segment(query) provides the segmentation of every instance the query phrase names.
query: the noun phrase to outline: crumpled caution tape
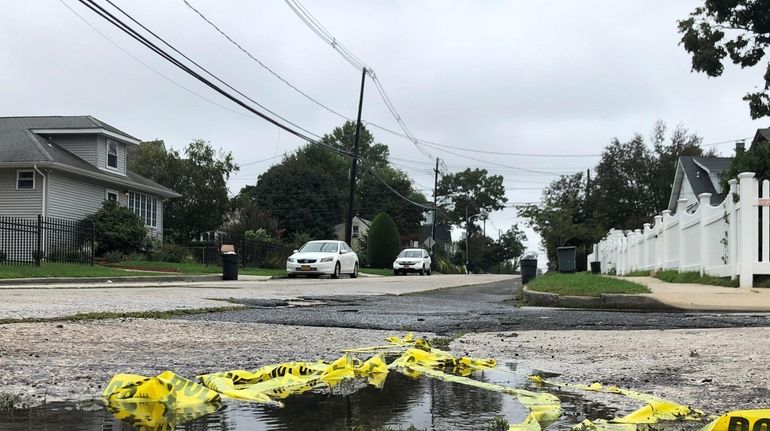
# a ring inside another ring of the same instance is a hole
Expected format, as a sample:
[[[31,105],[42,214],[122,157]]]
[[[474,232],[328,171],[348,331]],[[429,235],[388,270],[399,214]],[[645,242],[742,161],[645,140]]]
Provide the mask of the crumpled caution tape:
[[[412,332],[408,332],[404,337],[395,336],[384,339],[390,343],[387,345],[371,346],[360,348],[342,350],[346,353],[363,353],[370,352],[393,353],[398,354],[402,353],[405,348],[415,347],[422,350],[431,351],[431,345],[427,340],[419,338],[416,340]]]
[[[109,401],[136,402],[158,402],[177,407],[183,407],[219,401],[221,397],[218,392],[179,376],[169,370],[156,377],[147,377],[130,374],[118,374],[113,377],[103,392],[103,396]]]
[[[598,383],[594,383],[590,385],[571,384],[549,381],[537,376],[531,376],[530,379],[535,383],[570,389],[617,394],[645,403],[645,406],[625,416],[608,420],[584,421],[572,429],[577,430],[636,430],[638,424],[654,424],[661,420],[668,421],[680,420],[695,421],[704,419],[704,413],[699,410],[651,395],[612,386],[604,386]]]
[[[139,429],[148,429],[156,431],[170,431],[175,429],[178,424],[183,424],[194,420],[200,417],[216,412],[221,405],[217,402],[194,405],[181,408],[175,408],[161,402],[143,402],[127,403],[119,400],[107,402],[107,407],[117,419],[130,424]]]
[[[710,423],[701,429],[701,431],[766,431],[770,430],[770,409],[758,409],[754,410],[739,410],[730,412],[720,416]]]

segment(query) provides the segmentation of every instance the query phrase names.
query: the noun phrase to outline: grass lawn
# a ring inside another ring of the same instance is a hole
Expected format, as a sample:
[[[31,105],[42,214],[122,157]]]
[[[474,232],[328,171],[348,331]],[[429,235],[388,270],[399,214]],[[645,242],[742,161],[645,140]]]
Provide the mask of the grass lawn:
[[[650,271],[634,271],[624,275],[624,277],[645,277],[650,276]]]
[[[702,276],[697,272],[683,272],[681,273],[675,270],[668,270],[664,271],[661,271],[656,274],[656,278],[671,283],[691,283],[731,287],[738,287],[739,280],[732,280],[728,277],[723,278],[706,275]]]
[[[550,273],[543,276],[538,277],[527,284],[528,289],[538,291],[555,293],[560,295],[577,296],[598,296],[604,293],[624,293],[628,294],[645,293],[650,293],[648,288],[640,284],[620,279],[587,273],[566,274]]]
[[[367,268],[360,268],[360,272],[362,273],[387,276],[392,276],[393,274],[393,270],[391,269],[368,268]]]
[[[171,274],[177,273],[188,274],[218,274],[222,273],[222,267],[215,265],[205,265],[197,263],[181,263],[150,261],[126,261],[108,265],[114,267],[124,267],[134,269],[138,269],[167,272]],[[286,269],[252,268],[239,268],[239,274],[250,275],[275,276],[286,276]]]
[[[0,279],[21,278],[54,277],[104,277],[125,276],[158,275],[152,273],[129,271],[101,266],[97,265],[93,266],[78,264],[46,263],[42,263],[40,267],[34,266],[0,266]]]

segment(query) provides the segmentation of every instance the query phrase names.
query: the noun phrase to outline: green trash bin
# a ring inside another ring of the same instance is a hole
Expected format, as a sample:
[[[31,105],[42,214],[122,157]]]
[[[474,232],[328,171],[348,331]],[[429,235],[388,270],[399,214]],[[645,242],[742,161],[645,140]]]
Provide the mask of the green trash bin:
[[[572,246],[568,247],[558,247],[557,250],[558,270],[562,273],[576,273],[576,247]]]
[[[238,254],[234,253],[227,253],[221,255],[222,261],[223,273],[222,280],[238,280],[238,271],[239,261]]]

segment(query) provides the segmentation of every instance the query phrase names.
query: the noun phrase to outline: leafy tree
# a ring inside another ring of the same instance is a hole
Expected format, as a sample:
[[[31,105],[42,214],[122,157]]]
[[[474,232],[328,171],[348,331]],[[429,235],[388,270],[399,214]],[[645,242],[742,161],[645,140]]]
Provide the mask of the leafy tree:
[[[503,177],[499,175],[489,175],[486,169],[469,169],[464,171],[447,175],[441,178],[438,185],[438,202],[440,206],[445,207],[448,220],[455,226],[463,226],[466,222],[466,216],[471,216],[482,212],[487,213],[502,209],[507,200],[503,183]]]
[[[370,265],[374,268],[390,268],[395,258],[401,250],[401,245],[399,232],[394,221],[388,214],[383,212],[378,214],[372,222],[367,235],[368,257]]]
[[[333,227],[341,221],[345,212],[345,189],[340,189],[335,182],[335,175],[325,169],[321,163],[314,162],[304,157],[289,156],[281,164],[275,165],[259,176],[256,186],[253,190],[254,204],[270,214],[278,220],[278,228],[286,235],[291,236],[298,232],[304,232],[317,239],[330,238],[333,232]]]
[[[524,253],[525,249],[524,243],[527,239],[525,233],[520,229],[518,225],[514,225],[498,237],[497,245],[499,250],[497,256],[498,257],[497,261],[500,262],[507,261],[518,258]]]
[[[753,143],[749,149],[736,155],[728,169],[723,173],[721,178],[723,190],[729,190],[728,180],[735,178],[742,172],[755,172],[755,178],[762,180],[770,178],[770,142],[763,140],[758,140]]]
[[[170,231],[170,238],[178,242],[189,242],[204,232],[217,229],[225,220],[229,206],[228,191],[226,183],[232,173],[238,170],[231,153],[216,152],[208,142],[198,139],[189,144],[184,152],[184,157],[175,150],[166,150],[161,141],[142,143],[135,159],[129,161],[129,168],[135,172],[174,190],[183,196],[179,198],[172,199],[165,203],[164,214],[164,227]]]
[[[764,57],[770,43],[770,3],[766,0],[703,0],[703,6],[698,7],[685,19],[678,22],[678,29],[682,35],[680,44],[692,55],[692,70],[704,73],[711,77],[721,76],[724,71],[724,59],[728,56],[733,63],[743,68],[756,66]],[[770,115],[770,62],[765,67],[762,90],[747,93],[743,98],[749,105],[751,117],[756,119]]]
[[[279,229],[278,220],[262,209],[257,204],[254,196],[255,186],[247,186],[242,189],[240,193],[231,200],[233,207],[230,220],[223,225],[222,230],[234,241],[239,241],[243,239],[248,231],[258,230],[262,230],[270,237],[276,239],[280,238],[282,231]]]
[[[141,250],[146,246],[147,232],[144,223],[133,211],[112,201],[105,201],[101,209],[85,218],[86,222],[93,223],[94,227],[97,246],[96,255],[101,256],[107,252],[116,251],[127,254]]]
[[[567,176],[563,176],[553,182],[544,190],[539,204],[525,206],[519,212],[533,229],[541,235],[543,247],[546,251],[549,263],[555,266],[558,247],[565,246],[588,247],[600,239],[606,234],[607,230],[604,226],[593,219],[587,191],[585,177],[582,172]],[[585,259],[577,259],[578,270],[583,270],[585,266]]]

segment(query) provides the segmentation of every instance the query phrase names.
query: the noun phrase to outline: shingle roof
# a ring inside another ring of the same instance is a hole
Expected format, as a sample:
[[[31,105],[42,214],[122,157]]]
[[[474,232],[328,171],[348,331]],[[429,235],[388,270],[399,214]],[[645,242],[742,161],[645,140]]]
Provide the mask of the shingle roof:
[[[752,145],[755,144],[760,141],[770,141],[770,128],[766,128],[764,129],[757,129],[755,136],[752,142]]]
[[[39,163],[48,162],[57,163],[113,179],[119,182],[130,181],[140,185],[165,191],[170,195],[179,195],[172,190],[149,179],[127,170],[125,176],[100,169],[45,138],[30,131],[29,129],[69,128],[91,128],[96,129],[103,128],[136,139],[121,131],[89,116],[80,117],[0,117],[0,162],[17,163]]]
[[[726,158],[714,158],[702,157],[684,156],[679,159],[688,180],[695,195],[698,196],[703,193],[711,193],[710,201],[712,205],[718,205],[723,201],[723,196],[717,192],[712,182],[708,171],[704,169],[704,165],[712,166],[714,169],[709,168],[710,171],[720,173],[727,167],[732,159]],[[721,169],[715,168],[725,166]]]
[[[5,129],[12,130],[27,129],[104,129],[114,133],[120,134],[132,139],[138,141],[139,139],[91,116],[26,116],[24,117],[0,117],[0,134]]]

